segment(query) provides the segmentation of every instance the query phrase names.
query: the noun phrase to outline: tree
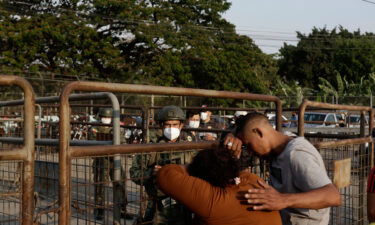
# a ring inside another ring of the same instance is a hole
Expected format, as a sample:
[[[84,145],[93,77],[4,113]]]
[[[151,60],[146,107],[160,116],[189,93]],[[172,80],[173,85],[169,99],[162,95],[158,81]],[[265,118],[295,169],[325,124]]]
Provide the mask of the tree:
[[[286,107],[297,107],[302,103],[304,98],[308,97],[313,95],[313,90],[309,88],[301,86],[298,82],[299,81],[288,81],[281,79],[283,78],[278,78],[273,86],[270,90],[270,94],[273,95],[280,97],[283,101],[283,106]]]
[[[345,77],[349,82],[360,82],[362,77],[367,77],[375,71],[375,44],[374,39],[375,37],[373,33],[366,33],[362,34],[359,30],[354,32],[350,32],[342,27],[330,31],[325,28],[321,29],[313,28],[311,33],[307,35],[297,32],[297,36],[299,39],[297,46],[285,44],[280,50],[281,57],[279,61],[279,74],[289,80],[296,80],[306,86],[313,88],[318,89],[318,85],[317,80],[322,77],[331,83],[335,84],[336,80],[336,74],[338,73]]]
[[[330,96],[334,96],[337,103],[354,105],[358,104],[363,105],[368,105],[368,101],[366,97],[365,99],[362,97],[372,96],[375,90],[375,74],[373,73],[368,76],[368,78],[362,77],[359,82],[348,81],[345,77],[342,78],[340,74],[336,74],[336,84],[333,84],[323,77],[319,78],[319,89],[320,93],[325,97]]]
[[[1,1],[1,9],[7,13],[1,17],[0,32],[1,45],[0,50],[1,70],[32,71],[42,73],[73,74],[82,79],[96,79],[117,82],[151,84],[261,93],[266,93],[276,73],[276,66],[273,58],[263,53],[249,37],[236,34],[234,26],[220,16],[231,6],[226,0],[204,0],[200,1],[184,0],[132,0],[128,1],[108,0],[65,0],[59,1],[46,0],[42,1],[29,1],[20,7],[20,1]]]

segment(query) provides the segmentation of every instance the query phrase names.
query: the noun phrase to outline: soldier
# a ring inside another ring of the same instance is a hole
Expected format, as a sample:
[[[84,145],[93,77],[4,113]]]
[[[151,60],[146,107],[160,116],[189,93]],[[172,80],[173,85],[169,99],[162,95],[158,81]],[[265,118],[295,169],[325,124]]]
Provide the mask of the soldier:
[[[103,220],[104,214],[105,192],[105,188],[103,183],[107,182],[111,179],[113,182],[114,178],[113,161],[113,157],[96,157],[93,162],[94,182],[95,204],[94,215],[96,220]],[[112,120],[113,111],[109,108],[101,108],[98,113],[99,119],[102,124],[107,124],[107,126],[102,126],[92,127],[89,136],[89,140],[106,141],[113,141],[113,132],[111,124]],[[130,216],[126,212],[127,199],[125,185],[122,183],[117,182],[113,185],[121,189],[121,196],[114,196],[117,198],[121,199],[121,217],[124,217],[126,219],[130,219]],[[125,136],[120,134],[122,144],[125,140]],[[125,173],[121,168],[121,177],[124,177]]]
[[[187,126],[190,128],[199,128],[200,124],[200,115],[199,111],[193,110],[191,110],[187,112]],[[200,140],[199,135],[197,131],[192,131],[192,130],[187,132],[187,137],[188,141],[198,141]]]
[[[135,183],[139,185],[143,185],[147,194],[148,194],[149,198],[143,219],[143,222],[149,222],[153,221],[157,210],[160,212],[164,209],[163,201],[166,197],[161,191],[157,189],[155,182],[155,172],[164,165],[173,163],[176,164],[182,164],[189,163],[194,155],[185,153],[152,153],[148,155],[137,155],[133,161],[130,170],[130,176]],[[181,132],[185,119],[185,114],[178,106],[166,106],[161,109],[158,114],[157,119],[163,129],[162,136],[157,137],[153,142],[162,143],[173,143],[181,141],[189,141],[188,135],[184,132]],[[176,217],[177,212],[169,213]],[[179,223],[173,220],[172,224],[177,224]]]
[[[213,116],[211,110],[210,112],[207,108],[207,105],[202,105],[202,109],[200,113],[200,117],[201,121],[199,128],[210,129],[225,129],[226,127],[223,121],[219,121],[219,119],[218,118]],[[200,132],[199,135],[202,140],[210,141],[215,140],[218,138],[218,134],[213,132]]]

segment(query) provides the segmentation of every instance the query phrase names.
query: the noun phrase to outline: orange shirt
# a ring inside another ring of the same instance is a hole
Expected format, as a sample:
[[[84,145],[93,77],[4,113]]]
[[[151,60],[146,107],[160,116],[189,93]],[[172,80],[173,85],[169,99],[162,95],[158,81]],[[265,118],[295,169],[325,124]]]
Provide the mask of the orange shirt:
[[[232,185],[224,189],[216,187],[201,179],[189,175],[184,169],[177,165],[166,165],[158,172],[157,179],[158,186],[163,192],[187,207],[197,215],[199,219],[197,223],[209,225],[281,225],[281,219],[278,211],[252,211],[249,205],[245,204],[241,204],[240,197],[250,188],[259,187],[257,180],[262,179],[252,173],[244,172],[240,173],[241,183],[238,185]]]

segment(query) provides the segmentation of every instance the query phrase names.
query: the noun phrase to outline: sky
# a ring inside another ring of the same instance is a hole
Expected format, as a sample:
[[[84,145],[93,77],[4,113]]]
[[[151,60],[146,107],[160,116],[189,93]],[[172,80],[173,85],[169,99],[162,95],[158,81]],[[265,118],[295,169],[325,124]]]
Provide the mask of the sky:
[[[280,47],[286,42],[290,44],[296,44],[298,39],[296,37],[296,31],[308,34],[313,27],[321,28],[325,27],[331,29],[340,25],[352,31],[359,29],[363,32],[371,32],[375,33],[375,0],[368,0],[374,2],[373,4],[362,0],[227,0],[233,4],[230,9],[223,15],[228,21],[236,25],[236,29],[239,34],[249,35],[262,50],[266,53],[277,53]]]

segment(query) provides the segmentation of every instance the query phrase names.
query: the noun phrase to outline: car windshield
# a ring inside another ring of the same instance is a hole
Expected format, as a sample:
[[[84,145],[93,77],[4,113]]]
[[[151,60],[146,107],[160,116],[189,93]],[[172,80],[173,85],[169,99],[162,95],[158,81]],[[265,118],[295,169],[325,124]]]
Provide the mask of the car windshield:
[[[274,116],[270,116],[269,118],[269,121],[275,121],[276,120],[276,116],[272,115]],[[287,119],[283,116],[282,115],[282,120],[285,121],[287,121]]]
[[[350,123],[359,123],[360,121],[360,116],[350,116]]]
[[[304,120],[307,121],[311,122],[316,121],[324,121],[324,120],[326,116],[325,114],[316,114],[308,113],[310,114],[305,114],[304,116]]]

